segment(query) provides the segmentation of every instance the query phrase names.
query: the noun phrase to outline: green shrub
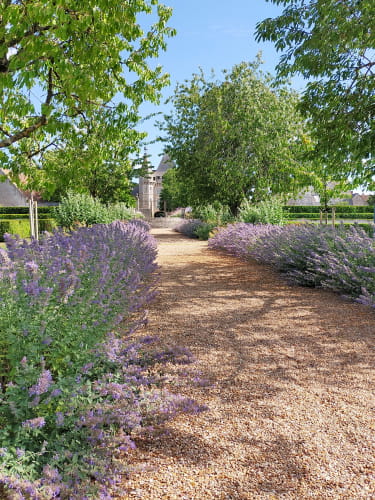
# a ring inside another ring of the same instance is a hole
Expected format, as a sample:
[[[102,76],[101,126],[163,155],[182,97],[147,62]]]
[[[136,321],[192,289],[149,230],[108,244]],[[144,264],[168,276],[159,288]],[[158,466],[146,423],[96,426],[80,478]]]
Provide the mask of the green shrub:
[[[192,218],[199,219],[204,222],[216,226],[221,226],[233,221],[234,219],[232,215],[228,206],[217,203],[213,203],[215,204],[201,205],[193,208]]]
[[[257,204],[252,204],[247,200],[244,201],[241,206],[239,212],[239,220],[243,222],[256,224],[260,223],[265,224],[272,224],[283,225],[287,217],[283,206],[281,202],[282,201],[275,197],[268,200],[263,201]]]
[[[62,198],[61,203],[55,207],[52,214],[58,225],[65,228],[70,229],[79,226],[89,226],[96,223],[105,223],[109,222],[108,210],[106,208],[100,201],[87,194],[80,194],[69,192],[66,196]]]
[[[124,221],[125,220],[130,220],[135,218],[139,218],[143,217],[141,213],[136,211],[133,207],[129,207],[124,203],[118,203],[112,204],[107,206],[107,207],[109,213],[109,217],[111,221],[120,220]]]
[[[207,241],[209,238],[212,231],[216,226],[215,224],[204,222],[201,223],[203,224],[198,225],[194,231],[194,234],[199,238],[197,239]]]
[[[118,220],[127,220],[142,217],[141,213],[138,213],[132,208],[127,207],[124,203],[120,203],[105,205],[98,200],[87,194],[79,194],[70,192],[63,198],[58,206],[54,207],[53,216],[59,226],[69,229],[81,226],[89,226],[100,223],[109,223]]]

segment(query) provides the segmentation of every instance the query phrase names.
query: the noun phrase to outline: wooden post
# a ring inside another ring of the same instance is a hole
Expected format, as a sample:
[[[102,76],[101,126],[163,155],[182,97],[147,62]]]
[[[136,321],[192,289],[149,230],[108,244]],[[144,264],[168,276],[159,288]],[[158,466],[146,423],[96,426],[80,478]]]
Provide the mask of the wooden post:
[[[335,227],[335,207],[332,207],[332,225],[334,229]]]
[[[320,209],[320,223],[322,226],[323,218],[322,209],[321,211]]]
[[[29,216],[30,230],[30,234],[31,238],[39,239],[38,215],[38,210],[37,203],[38,202],[33,200],[33,196],[31,194],[31,198],[29,201]]]
[[[34,201],[34,234],[36,239],[39,240],[39,232],[38,215],[38,206],[37,201]]]
[[[35,236],[34,214],[33,200],[32,195],[31,198],[29,201],[29,216],[30,230],[30,234],[31,238],[34,238]]]

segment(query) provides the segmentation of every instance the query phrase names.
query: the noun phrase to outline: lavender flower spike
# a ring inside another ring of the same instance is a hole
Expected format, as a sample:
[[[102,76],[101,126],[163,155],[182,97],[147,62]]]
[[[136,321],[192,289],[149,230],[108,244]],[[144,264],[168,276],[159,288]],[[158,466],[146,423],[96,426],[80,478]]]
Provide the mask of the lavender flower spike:
[[[38,380],[37,384],[36,384],[29,389],[29,395],[40,395],[47,392],[53,381],[52,378],[51,372],[48,370],[43,370]]]
[[[22,427],[32,429],[41,428],[45,426],[45,421],[44,417],[35,417],[37,418],[27,420],[23,422],[22,423]]]

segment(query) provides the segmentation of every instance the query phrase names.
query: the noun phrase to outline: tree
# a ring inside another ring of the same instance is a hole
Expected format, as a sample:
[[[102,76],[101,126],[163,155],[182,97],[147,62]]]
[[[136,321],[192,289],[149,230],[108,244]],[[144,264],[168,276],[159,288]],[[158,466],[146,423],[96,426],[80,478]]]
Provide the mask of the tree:
[[[163,180],[162,189],[160,195],[160,209],[163,210],[165,202],[167,211],[172,211],[180,207],[185,207],[187,204],[186,198],[184,195],[184,190],[183,186],[177,177],[177,172],[176,168],[172,168],[165,172],[163,176]]]
[[[293,192],[298,188],[305,170],[301,163],[302,153],[306,148],[306,136],[304,124],[296,110],[297,95],[282,86],[275,86],[270,76],[258,72],[259,62],[253,63],[241,63],[228,72],[224,72],[224,81],[207,81],[203,73],[193,76],[192,80],[177,86],[172,102],[174,109],[160,126],[166,133],[166,151],[176,162],[178,180],[183,184],[188,203],[192,206],[216,202],[229,206],[234,214],[243,200],[249,198],[256,202],[276,193]]]
[[[310,117],[317,141],[316,152],[330,161],[332,171],[338,179],[350,176],[363,184],[371,185],[375,169],[374,155],[375,151],[375,129],[374,125],[375,105],[375,61],[374,57],[375,41],[374,31],[375,3],[371,0],[270,0],[271,2],[285,7],[281,15],[273,19],[266,19],[257,25],[256,39],[273,41],[278,51],[284,51],[277,67],[278,75],[283,78],[291,75],[300,74],[309,80],[301,102],[300,109]]]
[[[172,11],[157,0],[139,0],[135,2],[98,0],[94,2],[90,0],[3,0],[0,6],[0,148],[8,149],[0,159],[7,164],[10,156],[25,152],[25,147],[19,149],[16,145],[28,138],[33,138],[36,148],[28,151],[30,158],[54,145],[55,137],[72,134],[71,130],[79,128],[83,117],[90,118],[101,108],[114,109],[123,114],[134,114],[142,100],[157,101],[161,89],[169,80],[158,65],[154,69],[150,62],[166,46],[165,38],[175,33],[167,24]],[[149,28],[142,29],[137,18],[142,16],[143,23],[150,19]]]
[[[48,149],[41,154],[37,163],[27,152],[35,147],[33,138],[26,139],[17,145],[19,153],[15,156],[16,160],[11,164],[12,170],[12,179],[17,183],[18,173],[21,172],[27,175],[22,177],[23,189],[40,191],[44,199],[57,201],[70,191],[89,194],[105,203],[121,201],[129,204],[133,202],[133,198],[130,193],[132,188],[133,166],[130,156],[138,151],[140,142],[146,134],[134,130],[137,122],[135,116],[119,114],[118,111],[102,108],[90,117],[83,115],[77,127],[69,129],[60,140],[54,140],[54,149]]]

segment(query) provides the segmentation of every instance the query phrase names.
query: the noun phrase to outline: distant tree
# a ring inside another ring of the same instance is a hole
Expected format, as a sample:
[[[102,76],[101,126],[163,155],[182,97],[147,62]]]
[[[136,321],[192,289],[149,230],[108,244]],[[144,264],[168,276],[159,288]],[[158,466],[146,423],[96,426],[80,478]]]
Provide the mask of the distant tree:
[[[159,208],[162,210],[164,209],[164,203],[165,203],[167,211],[172,211],[180,207],[184,207],[187,205],[187,201],[184,192],[183,184],[178,180],[177,176],[177,172],[176,168],[172,168],[164,173],[163,178],[163,185],[160,195],[160,204]]]
[[[287,193],[295,191],[306,176],[308,168],[302,165],[303,154],[309,147],[304,123],[296,109],[298,96],[283,86],[276,86],[269,75],[264,75],[258,70],[259,62],[253,63],[242,63],[225,73],[224,81],[207,81],[203,73],[193,76],[192,80],[178,85],[172,98],[173,109],[160,126],[166,133],[166,150],[177,163],[177,179],[183,186],[187,202],[193,206],[216,202],[229,206],[234,214],[243,200],[249,198],[257,202],[275,193]]]
[[[315,152],[326,158],[329,157],[332,172],[339,178],[351,176],[363,184],[372,185],[375,168],[375,100],[375,38],[374,34],[375,4],[374,0],[268,0],[273,3],[283,5],[285,9],[281,15],[273,19],[266,19],[257,25],[256,34],[257,40],[268,40],[274,42],[277,49],[283,52],[277,67],[278,75],[283,78],[290,75],[300,74],[309,80],[299,107],[309,116],[317,142]]]
[[[373,206],[375,205],[375,194],[370,194],[372,195],[369,195],[368,201],[368,205]]]
[[[100,108],[113,109],[119,114],[134,116],[141,102],[145,100],[157,101],[162,87],[169,81],[159,66],[153,68],[150,62],[166,47],[165,38],[175,33],[167,24],[172,10],[155,0],[141,0],[133,1],[81,0],[77,2],[70,0],[5,0],[0,3],[0,147],[7,151],[0,158],[5,165],[27,151],[26,145],[21,143],[29,138],[33,139],[35,147],[28,150],[29,158],[37,158],[39,154],[54,146],[56,138],[65,138],[70,143],[73,131],[81,126],[83,116],[90,119]],[[103,141],[110,140],[111,128]],[[143,25],[148,26],[143,30],[140,24],[140,17]]]

